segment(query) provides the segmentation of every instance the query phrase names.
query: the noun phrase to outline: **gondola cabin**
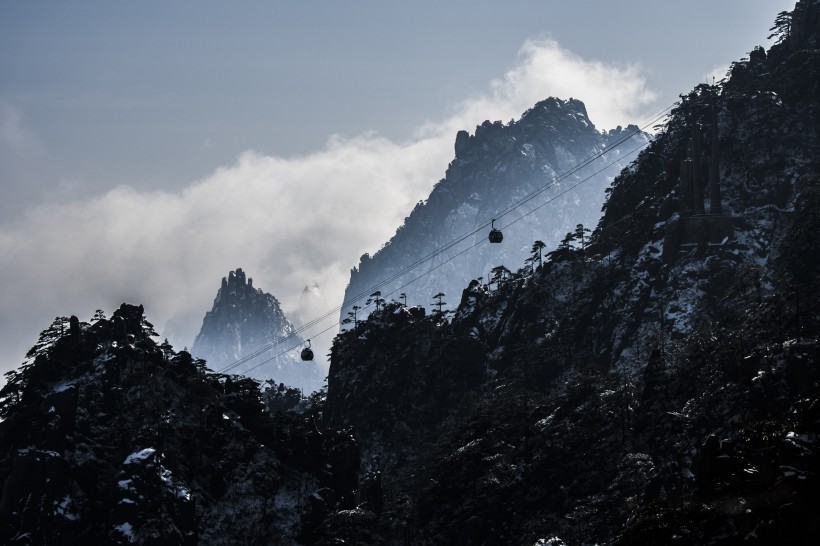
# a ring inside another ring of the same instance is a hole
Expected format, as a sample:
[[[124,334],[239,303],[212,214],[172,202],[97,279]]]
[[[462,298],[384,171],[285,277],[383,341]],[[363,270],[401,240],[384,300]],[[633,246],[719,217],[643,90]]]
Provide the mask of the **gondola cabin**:
[[[503,239],[503,235],[502,231],[494,227],[494,218],[491,225],[491,230],[488,237],[490,243],[501,243]]]
[[[304,361],[311,361],[314,359],[314,355],[312,350],[310,347],[310,341],[309,339],[307,340],[308,346],[302,349],[301,354],[301,360]]]

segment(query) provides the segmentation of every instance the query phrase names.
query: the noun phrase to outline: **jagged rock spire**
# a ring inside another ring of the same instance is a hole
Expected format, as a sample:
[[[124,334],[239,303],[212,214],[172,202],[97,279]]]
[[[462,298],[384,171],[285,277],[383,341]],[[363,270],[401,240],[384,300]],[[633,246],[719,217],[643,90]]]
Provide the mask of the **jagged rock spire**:
[[[321,387],[323,374],[314,363],[304,364],[299,359],[298,350],[303,342],[292,323],[286,318],[277,299],[272,295],[253,287],[253,282],[240,267],[223,277],[212,308],[204,317],[202,327],[192,346],[192,354],[206,360],[210,369],[221,370],[262,349],[271,348],[259,356],[226,371],[230,373],[246,373],[257,379],[272,379],[310,392]]]

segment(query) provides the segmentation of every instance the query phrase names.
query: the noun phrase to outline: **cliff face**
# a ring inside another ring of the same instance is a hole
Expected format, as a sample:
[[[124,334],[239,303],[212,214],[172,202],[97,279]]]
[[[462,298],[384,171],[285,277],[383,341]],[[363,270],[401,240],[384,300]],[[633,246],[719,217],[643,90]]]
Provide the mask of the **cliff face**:
[[[385,298],[398,300],[401,292],[412,305],[428,305],[439,291],[455,298],[471,279],[483,276],[488,279],[492,267],[501,263],[523,263],[534,240],[539,239],[551,248],[578,224],[593,225],[599,218],[605,189],[620,170],[635,157],[629,154],[647,142],[647,136],[633,126],[603,134],[594,128],[581,101],[550,98],[539,103],[522,115],[521,119],[508,124],[485,122],[476,128],[474,136],[460,130],[455,143],[456,155],[445,176],[435,187],[426,201],[418,204],[388,243],[373,256],[363,255],[359,265],[352,272],[340,318],[345,319],[354,305],[361,307],[376,284]],[[489,229],[470,234],[492,218],[500,218],[496,227],[504,227],[504,245],[479,245],[451,260],[454,256],[486,239]],[[525,206],[501,218],[500,214],[510,206],[538,189],[545,189]],[[462,235],[468,235],[460,244],[410,269],[417,262]],[[605,150],[602,157],[580,168],[581,163]],[[585,179],[576,190],[565,190]],[[544,206],[534,214],[526,214],[540,206]]]
[[[230,272],[227,278],[223,278],[211,311],[206,314],[200,331],[195,340],[191,351],[194,356],[205,359],[211,369],[246,375],[261,380],[272,379],[311,393],[322,387],[324,375],[314,361],[302,361],[298,356],[304,341],[284,315],[276,298],[270,294],[253,287],[253,281],[240,269]],[[252,357],[267,347],[272,348]]]

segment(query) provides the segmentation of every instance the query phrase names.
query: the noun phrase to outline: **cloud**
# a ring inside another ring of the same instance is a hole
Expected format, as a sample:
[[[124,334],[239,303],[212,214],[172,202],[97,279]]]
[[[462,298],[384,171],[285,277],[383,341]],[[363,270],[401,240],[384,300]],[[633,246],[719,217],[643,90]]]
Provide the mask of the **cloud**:
[[[631,122],[638,122],[638,118],[656,98],[656,93],[649,89],[638,64],[612,65],[593,60],[586,60],[561,47],[556,41],[548,39],[527,40],[519,51],[516,64],[501,77],[492,81],[488,92],[467,99],[458,104],[452,117],[445,121],[426,124],[422,129],[421,135],[428,131],[435,134],[445,129],[449,134],[487,119],[506,121],[518,117],[537,102],[551,96],[567,99],[571,97],[581,100],[585,103],[589,117],[599,129],[609,129]]]
[[[284,158],[247,151],[233,163],[177,192],[139,191],[124,185],[88,200],[51,199],[0,226],[0,283],[0,343],[4,370],[16,366],[39,332],[57,315],[75,314],[87,320],[97,307],[109,312],[123,301],[145,304],[148,316],[163,336],[169,336],[176,346],[190,345],[222,279],[231,268],[242,267],[254,280],[254,285],[274,294],[288,311],[296,311],[303,286],[316,281],[328,303],[338,306],[351,269],[363,252],[372,252],[389,239],[417,201],[426,197],[452,158],[455,131],[472,128],[486,119],[512,119],[549,95],[585,100],[591,119],[603,128],[632,122],[654,98],[636,66],[610,66],[577,57],[548,40],[526,41],[513,68],[489,85],[489,90],[456,104],[447,119],[423,124],[409,142],[397,143],[370,132],[353,138],[330,137],[322,151],[297,157]]]
[[[730,65],[725,64],[723,65],[718,65],[712,68],[705,76],[705,81],[710,84],[714,81],[715,82],[719,82],[725,79],[730,69]]]

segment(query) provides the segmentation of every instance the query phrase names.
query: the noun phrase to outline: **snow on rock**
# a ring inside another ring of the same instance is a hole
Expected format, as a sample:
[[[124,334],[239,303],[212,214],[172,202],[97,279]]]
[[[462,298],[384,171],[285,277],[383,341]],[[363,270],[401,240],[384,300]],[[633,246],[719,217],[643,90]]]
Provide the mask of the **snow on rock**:
[[[134,532],[134,528],[130,522],[124,522],[113,526],[112,530],[114,535],[118,535],[128,543],[136,543],[136,536]]]
[[[549,538],[542,538],[535,542],[534,546],[565,546],[565,542],[557,537],[551,537]]]
[[[55,500],[53,510],[55,514],[71,521],[77,521],[79,517],[76,507],[71,496],[67,494],[61,499]]]
[[[147,460],[155,455],[156,451],[154,448],[146,448],[131,454],[127,457],[123,463],[124,465],[135,464],[142,464]]]

